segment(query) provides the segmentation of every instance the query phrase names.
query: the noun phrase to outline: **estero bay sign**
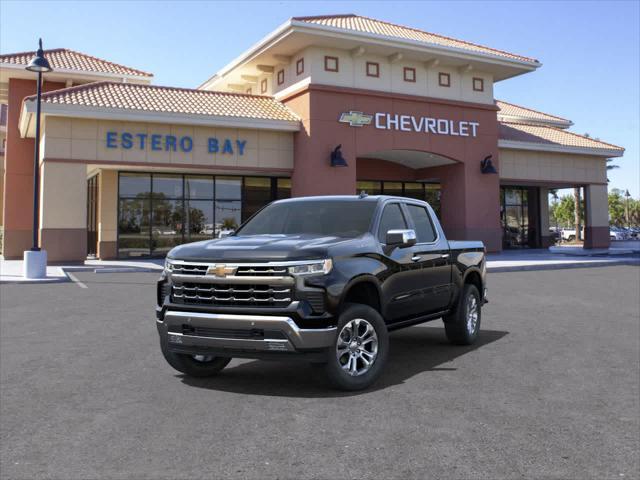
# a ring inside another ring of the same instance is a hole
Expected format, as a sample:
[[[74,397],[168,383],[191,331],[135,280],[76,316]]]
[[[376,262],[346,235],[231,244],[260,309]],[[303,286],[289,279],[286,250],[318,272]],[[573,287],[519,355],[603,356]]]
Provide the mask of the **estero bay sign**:
[[[194,143],[192,137],[187,135],[183,136],[160,134],[137,133],[108,131],[106,134],[106,148],[138,149],[141,150],[149,149],[153,151],[165,151],[182,152],[187,153],[192,151]],[[243,140],[219,139],[215,137],[209,137],[207,140],[207,147],[208,153],[233,154],[243,155],[247,141]]]
[[[372,115],[357,111],[342,112],[338,121],[342,123],[347,123],[353,127],[360,127],[374,123],[375,128],[385,130],[392,130],[442,135],[469,137],[476,137],[478,132],[479,122],[467,121],[456,121],[448,119],[433,118],[424,116],[418,117],[412,115],[392,114],[384,112],[378,112]]]

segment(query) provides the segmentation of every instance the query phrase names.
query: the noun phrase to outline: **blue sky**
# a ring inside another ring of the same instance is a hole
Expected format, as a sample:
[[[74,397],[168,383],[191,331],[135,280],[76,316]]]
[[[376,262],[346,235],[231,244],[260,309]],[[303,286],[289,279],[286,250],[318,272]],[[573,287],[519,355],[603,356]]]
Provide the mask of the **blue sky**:
[[[0,0],[0,52],[7,53],[34,49],[39,35],[43,37],[45,48],[66,47],[155,73],[155,84],[195,87],[236,56],[292,16],[340,13],[355,13],[438,33],[537,58],[544,65],[536,72],[496,84],[496,97],[571,119],[575,124],[572,131],[591,135],[626,148],[624,157],[615,161],[621,168],[610,172],[610,186],[629,190],[635,198],[640,196],[640,1],[602,2],[506,2],[457,1],[451,2],[331,2],[277,1],[237,2],[151,2],[102,1],[72,2],[53,1],[37,2]]]

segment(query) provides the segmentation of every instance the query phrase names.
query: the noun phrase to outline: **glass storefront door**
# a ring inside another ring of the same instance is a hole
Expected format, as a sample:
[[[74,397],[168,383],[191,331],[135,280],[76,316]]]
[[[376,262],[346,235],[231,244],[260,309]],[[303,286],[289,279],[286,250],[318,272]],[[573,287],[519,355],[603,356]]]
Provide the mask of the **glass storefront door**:
[[[134,173],[120,172],[119,177],[118,214],[118,257],[165,256],[169,250],[179,244],[218,237],[222,233],[234,230],[260,208],[273,200],[290,197],[291,185],[289,178],[251,177]]]
[[[538,216],[538,189],[534,187],[506,187],[501,187],[501,221],[503,232],[503,248],[535,248],[539,247]]]

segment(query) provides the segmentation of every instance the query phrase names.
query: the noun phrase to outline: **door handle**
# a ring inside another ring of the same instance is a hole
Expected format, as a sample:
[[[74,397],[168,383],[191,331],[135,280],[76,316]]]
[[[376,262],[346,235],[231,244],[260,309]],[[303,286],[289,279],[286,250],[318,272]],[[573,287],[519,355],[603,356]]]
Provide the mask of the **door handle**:
[[[422,257],[418,255],[414,255],[411,259],[415,262],[419,261]]]

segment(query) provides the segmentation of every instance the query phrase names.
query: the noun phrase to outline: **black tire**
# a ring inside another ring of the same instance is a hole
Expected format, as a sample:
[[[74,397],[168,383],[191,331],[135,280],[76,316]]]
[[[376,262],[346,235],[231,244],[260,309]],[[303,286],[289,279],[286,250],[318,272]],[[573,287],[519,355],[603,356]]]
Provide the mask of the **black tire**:
[[[577,238],[573,235],[569,235],[571,236],[568,236],[567,241],[572,242]]]
[[[229,357],[212,357],[209,359],[197,360],[193,355],[181,354],[169,351],[166,341],[161,340],[161,349],[164,357],[169,364],[178,371],[186,375],[193,377],[209,377],[217,374],[226,367],[231,360]]]
[[[481,317],[481,300],[479,292],[476,286],[471,284],[465,284],[457,306],[454,312],[451,313],[443,318],[447,338],[452,343],[458,345],[472,345],[476,340],[480,331]],[[471,327],[469,320],[469,310],[475,302],[477,319]]]
[[[346,304],[339,318],[335,340],[328,353],[327,362],[324,367],[327,376],[330,382],[335,388],[348,391],[362,390],[368,387],[378,379],[386,363],[389,347],[389,339],[387,327],[381,315],[374,308],[361,304]],[[342,355],[338,355],[338,343],[343,346],[348,344],[353,346],[356,350],[352,352],[348,346]],[[354,364],[348,362],[355,362],[355,375],[348,373],[344,368]],[[353,338],[348,324],[354,325],[359,334]],[[372,333],[366,334],[368,330],[367,324],[371,326],[376,338]],[[371,365],[367,367],[365,363],[369,358],[373,358]],[[353,340],[350,342],[344,342],[346,335]],[[357,373],[358,368],[362,369],[362,373]],[[371,355],[375,347],[375,355]],[[350,323],[356,321],[355,325]],[[350,359],[351,355],[356,355]]]

